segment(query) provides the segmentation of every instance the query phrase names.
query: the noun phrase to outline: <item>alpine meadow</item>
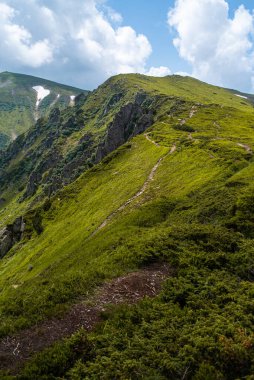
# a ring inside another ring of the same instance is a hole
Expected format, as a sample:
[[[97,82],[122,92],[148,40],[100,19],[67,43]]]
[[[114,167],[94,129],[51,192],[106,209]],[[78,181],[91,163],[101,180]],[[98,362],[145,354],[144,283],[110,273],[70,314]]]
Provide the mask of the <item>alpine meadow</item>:
[[[251,99],[240,98],[233,92],[206,84],[188,77],[172,76],[161,78],[131,74],[112,77],[95,91],[78,96],[75,106],[61,110],[54,108],[48,117],[40,118],[33,127],[16,139],[1,155],[1,299],[1,363],[3,379],[169,379],[215,379],[252,378],[254,354],[253,315],[254,274],[253,251],[253,177],[254,111]]]
[[[250,0],[161,0],[156,1],[72,0],[59,1],[35,0],[0,0],[0,350],[0,380],[254,380],[254,44],[254,10]]]

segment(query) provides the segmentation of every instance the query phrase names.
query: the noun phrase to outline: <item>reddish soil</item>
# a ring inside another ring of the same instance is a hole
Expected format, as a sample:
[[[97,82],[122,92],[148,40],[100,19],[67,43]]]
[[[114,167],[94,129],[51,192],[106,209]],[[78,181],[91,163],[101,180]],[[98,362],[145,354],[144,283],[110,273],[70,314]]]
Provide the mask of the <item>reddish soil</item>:
[[[71,335],[82,327],[89,332],[101,319],[101,312],[105,310],[107,305],[126,304],[134,304],[146,296],[153,297],[159,293],[163,281],[171,272],[169,268],[164,264],[155,264],[137,272],[131,273],[106,283],[96,291],[94,295],[85,301],[75,305],[60,319],[55,318],[47,320],[38,325],[22,331],[14,336],[9,336],[0,341],[0,369],[4,370],[9,369],[12,373],[16,373],[32,355],[51,345],[55,342]]]

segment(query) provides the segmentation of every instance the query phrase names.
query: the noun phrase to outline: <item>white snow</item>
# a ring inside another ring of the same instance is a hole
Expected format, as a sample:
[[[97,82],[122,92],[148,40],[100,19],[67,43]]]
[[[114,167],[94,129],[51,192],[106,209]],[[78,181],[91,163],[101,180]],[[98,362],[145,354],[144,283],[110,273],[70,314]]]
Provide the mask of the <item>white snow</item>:
[[[75,95],[71,95],[70,98],[70,106],[74,106],[75,104],[75,98],[76,96]]]
[[[13,142],[17,137],[17,135],[15,131],[12,131],[11,134],[11,138]]]
[[[248,99],[248,97],[237,94],[234,95],[244,99]]]
[[[38,109],[40,103],[44,98],[50,94],[50,90],[46,89],[42,86],[34,86],[33,88],[37,93],[36,109]]]

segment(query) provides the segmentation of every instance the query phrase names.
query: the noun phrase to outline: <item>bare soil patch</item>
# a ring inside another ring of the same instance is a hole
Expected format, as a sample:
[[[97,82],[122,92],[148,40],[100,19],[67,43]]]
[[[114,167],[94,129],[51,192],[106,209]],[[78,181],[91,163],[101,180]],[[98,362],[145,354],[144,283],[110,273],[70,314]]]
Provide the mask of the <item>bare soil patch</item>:
[[[116,278],[97,289],[94,295],[84,301],[74,305],[61,319],[54,318],[47,320],[40,324],[24,330],[15,335],[6,337],[0,341],[0,369],[5,370],[9,370],[13,373],[17,373],[31,356],[39,352],[48,347],[57,341],[70,336],[82,327],[89,332],[101,319],[101,312],[105,310],[108,305],[125,304],[133,304],[147,296],[152,297],[156,296],[160,291],[162,283],[172,272],[166,264],[154,264],[141,270]]]

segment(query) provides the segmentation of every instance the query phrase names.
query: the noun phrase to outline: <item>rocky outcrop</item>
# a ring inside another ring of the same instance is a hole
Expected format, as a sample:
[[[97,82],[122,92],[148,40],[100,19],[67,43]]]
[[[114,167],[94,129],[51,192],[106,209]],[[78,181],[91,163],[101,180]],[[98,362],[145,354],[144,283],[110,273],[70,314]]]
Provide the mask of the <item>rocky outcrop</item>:
[[[19,241],[21,240],[23,233],[25,229],[25,224],[23,218],[24,217],[19,217],[13,222],[15,223],[7,225],[4,229],[0,230],[0,258],[3,258],[13,246],[15,244]]]
[[[120,101],[120,99],[125,95],[121,92],[119,93],[117,93],[113,95],[107,103],[103,111],[103,116],[107,115],[110,110],[114,105]]]
[[[75,97],[75,105],[76,107],[84,104],[87,99],[87,94],[86,94],[83,92],[79,94]]]
[[[60,116],[61,114],[59,108],[55,108],[50,112],[48,120],[48,124],[52,126],[53,125],[55,125],[59,123],[60,121]]]
[[[25,193],[22,199],[22,200],[35,194],[38,188],[38,187],[41,183],[43,175],[45,172],[53,167],[59,162],[60,158],[58,152],[53,150],[50,150],[47,156],[43,157],[39,164],[36,168],[31,174],[29,178]]]
[[[0,199],[0,206],[2,206],[6,201],[6,199],[2,197]]]
[[[137,95],[134,103],[129,103],[121,108],[110,125],[106,136],[104,142],[99,145],[97,150],[95,163],[101,162],[101,159],[123,144],[129,139],[143,132],[153,124],[153,111],[148,107],[144,103],[146,99],[146,95],[141,93]]]
[[[42,177],[41,173],[37,172],[32,172],[29,178],[25,194],[24,193],[24,198],[31,196],[36,192],[38,185],[39,184]]]
[[[65,156],[61,151],[61,146],[58,142],[59,137],[64,140],[74,132],[83,128],[85,119],[82,120],[82,112],[69,110],[63,116],[58,108],[52,110],[47,120],[39,119],[34,128],[28,132],[26,136],[19,136],[2,158],[3,167],[22,151],[26,152],[24,158],[12,174],[15,181],[20,179],[22,175],[27,177],[25,191],[20,201],[32,196],[37,192],[39,186],[43,185],[44,194],[49,197],[63,186],[74,180],[84,171],[92,165],[99,162],[107,155],[122,145],[131,138],[143,132],[153,124],[153,108],[146,93],[138,93],[133,101],[122,106],[109,125],[105,136],[100,135],[98,139],[91,133],[87,131]],[[23,218],[19,217],[14,223],[9,225],[0,231],[0,257],[4,256],[22,237],[25,225]],[[104,116],[123,98],[124,94],[118,91],[109,98],[103,111]],[[38,215],[32,218],[32,229],[40,233],[42,228],[40,219]],[[10,172],[3,170],[0,174],[0,185],[10,181]],[[35,144],[37,137],[43,136],[39,145]],[[85,100],[81,97],[76,100],[81,103]],[[27,222],[26,234],[29,232],[29,222]]]
[[[103,101],[100,107],[91,105],[85,108],[86,99],[83,94],[76,98],[76,106],[62,111],[57,108],[52,109],[47,119],[40,118],[34,127],[24,135],[18,137],[8,149],[0,158],[0,192],[2,193],[9,187],[15,187],[15,183],[19,183],[19,191],[25,191],[19,198],[20,202],[35,195],[39,187],[42,190],[34,201],[44,198],[45,195],[49,197],[55,193],[61,188],[75,180],[81,174],[134,136],[143,132],[153,124],[153,112],[156,108],[154,98],[150,98],[145,92],[138,92],[133,100],[128,102],[126,93],[118,88],[113,88],[108,98],[103,92]],[[82,133],[76,135],[72,141],[71,135],[82,130]],[[22,159],[14,161],[20,155]],[[93,124],[93,130],[89,130]]]

